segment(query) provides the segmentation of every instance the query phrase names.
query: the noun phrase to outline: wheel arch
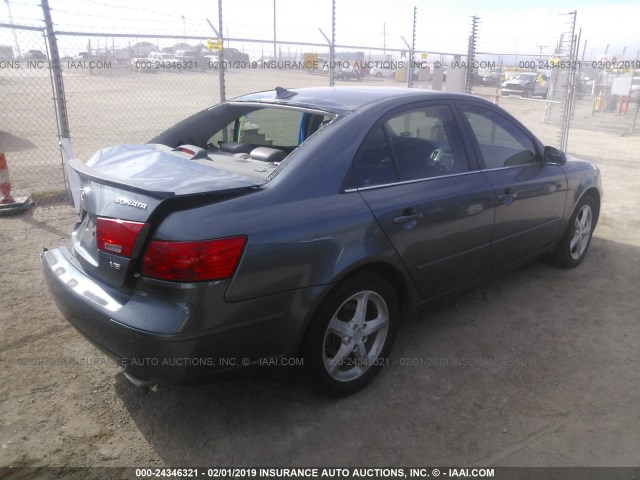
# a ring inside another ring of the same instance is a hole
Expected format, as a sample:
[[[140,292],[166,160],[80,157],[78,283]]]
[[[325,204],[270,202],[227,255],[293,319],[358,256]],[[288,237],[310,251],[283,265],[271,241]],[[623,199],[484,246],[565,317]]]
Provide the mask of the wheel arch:
[[[382,261],[377,260],[369,263],[354,266],[354,267],[343,272],[325,290],[305,320],[305,325],[301,330],[301,334],[297,343],[297,348],[298,354],[301,354],[307,335],[311,326],[314,315],[329,295],[341,284],[348,279],[360,274],[372,273],[376,274],[387,280],[395,292],[398,298],[398,305],[400,313],[400,318],[403,318],[406,312],[409,311],[415,294],[412,290],[412,285],[403,272],[395,265]]]
[[[553,244],[552,249],[555,249],[557,245],[561,240],[572,216],[579,204],[585,196],[589,196],[593,199],[595,204],[594,221],[597,223],[600,211],[601,193],[596,184],[591,182],[587,184],[580,184],[571,197],[567,199],[567,205],[563,214],[562,221],[562,228],[558,228],[557,236]]]
[[[594,221],[597,222],[599,218],[600,211],[601,205],[601,195],[598,189],[594,186],[590,186],[584,191],[576,203],[576,206],[584,197],[589,196],[593,198],[595,204]]]

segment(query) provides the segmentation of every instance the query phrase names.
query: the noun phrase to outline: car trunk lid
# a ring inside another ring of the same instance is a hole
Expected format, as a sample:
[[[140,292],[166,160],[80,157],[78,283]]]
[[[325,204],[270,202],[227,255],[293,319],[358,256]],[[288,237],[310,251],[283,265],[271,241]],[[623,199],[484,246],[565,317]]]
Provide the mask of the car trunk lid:
[[[177,206],[181,208],[195,206],[254,191],[264,182],[216,168],[211,161],[204,159],[195,160],[183,151],[175,151],[162,145],[123,145],[103,150],[94,155],[86,164],[77,159],[69,160],[71,175],[77,175],[79,181],[74,183],[80,185],[79,200],[81,220],[75,227],[72,237],[74,254],[88,274],[116,288],[124,287],[128,281],[133,281],[139,260],[152,233],[165,214]]]

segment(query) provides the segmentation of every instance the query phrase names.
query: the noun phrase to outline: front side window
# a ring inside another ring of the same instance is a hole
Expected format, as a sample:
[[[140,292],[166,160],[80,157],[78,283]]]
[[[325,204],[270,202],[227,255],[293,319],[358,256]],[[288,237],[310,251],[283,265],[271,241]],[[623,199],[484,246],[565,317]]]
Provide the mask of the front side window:
[[[469,165],[459,129],[448,105],[435,105],[412,110],[395,115],[372,130],[365,140],[357,162],[361,186],[379,185],[401,181],[416,180],[469,171]]]
[[[487,169],[534,163],[538,158],[533,140],[521,130],[518,126],[508,119],[491,110],[471,105],[463,105],[462,109],[477,140],[485,165]]]

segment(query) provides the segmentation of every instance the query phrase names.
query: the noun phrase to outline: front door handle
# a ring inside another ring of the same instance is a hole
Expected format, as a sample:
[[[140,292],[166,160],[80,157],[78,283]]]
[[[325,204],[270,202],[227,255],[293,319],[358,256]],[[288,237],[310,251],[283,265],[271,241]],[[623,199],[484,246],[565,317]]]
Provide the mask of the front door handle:
[[[423,214],[421,213],[414,213],[416,214],[412,214],[404,215],[394,218],[394,224],[403,224],[408,222],[415,221],[419,220],[423,218]]]

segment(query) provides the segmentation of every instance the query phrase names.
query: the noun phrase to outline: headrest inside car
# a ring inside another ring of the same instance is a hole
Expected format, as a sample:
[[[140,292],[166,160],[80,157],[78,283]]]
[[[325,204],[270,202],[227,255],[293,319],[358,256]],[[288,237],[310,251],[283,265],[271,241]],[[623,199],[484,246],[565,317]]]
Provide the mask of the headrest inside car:
[[[287,157],[288,153],[282,150],[266,147],[258,147],[253,149],[250,153],[250,159],[257,160],[267,162],[279,162]]]
[[[220,144],[220,150],[231,153],[245,153],[249,154],[252,151],[253,147],[250,143],[240,143],[233,141],[227,141],[229,142],[224,142]]]

